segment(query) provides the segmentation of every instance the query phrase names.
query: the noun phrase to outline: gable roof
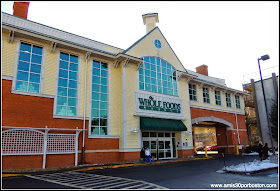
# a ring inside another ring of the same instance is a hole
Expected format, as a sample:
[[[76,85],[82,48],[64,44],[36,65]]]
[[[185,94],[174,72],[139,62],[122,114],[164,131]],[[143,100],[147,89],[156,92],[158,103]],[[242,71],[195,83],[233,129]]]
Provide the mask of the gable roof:
[[[160,33],[164,39],[167,43],[173,53],[181,65],[184,69],[185,70],[184,72],[188,73],[188,72],[181,62],[176,54],[170,45],[167,40],[162,33],[158,26],[157,26],[154,28],[149,32],[148,33],[138,40],[128,48],[121,53],[125,53],[124,54],[126,53],[138,44],[145,38],[151,34],[151,33],[157,29],[158,29]]]

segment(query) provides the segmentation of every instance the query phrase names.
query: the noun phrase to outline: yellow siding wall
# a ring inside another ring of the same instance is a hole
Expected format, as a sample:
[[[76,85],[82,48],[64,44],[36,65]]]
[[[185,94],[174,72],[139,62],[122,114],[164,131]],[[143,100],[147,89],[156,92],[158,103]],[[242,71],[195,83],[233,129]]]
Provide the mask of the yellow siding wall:
[[[47,49],[46,52],[45,62],[44,79],[44,85],[43,94],[52,95],[54,96],[55,94],[55,87],[57,70],[58,54],[57,52],[51,53],[49,49]]]
[[[128,66],[126,68],[126,107],[127,129],[127,148],[139,148],[139,142],[138,142],[140,130],[139,129],[139,117],[135,117],[134,115],[135,109],[135,96],[134,92],[137,91],[137,75],[138,71],[137,68]],[[132,133],[130,128],[134,128],[138,129],[138,133]]]
[[[216,106],[215,97],[215,90],[209,87],[206,87],[209,89],[210,99],[210,104],[206,103],[203,102],[203,85],[202,87],[195,83],[190,83],[196,85],[197,91],[197,101],[190,101],[190,105],[193,106],[208,107],[206,108],[213,109],[222,110],[230,112],[234,112],[235,110],[235,98],[232,92],[231,94],[230,92],[231,98],[232,107],[227,107],[226,104],[226,99],[225,94],[223,91],[219,90],[221,94],[221,100],[222,104],[221,106],[217,105]],[[237,114],[238,113],[243,113],[244,115],[244,101],[243,96],[239,95],[240,99],[241,109],[236,109]]]
[[[8,40],[3,38],[2,51],[2,61],[1,65],[2,75],[10,76],[11,77],[13,76],[15,63],[16,53],[17,44],[16,42],[10,43],[9,44]]]
[[[190,125],[189,127],[190,121],[190,115],[189,110],[188,97],[187,91],[188,93],[187,86],[187,82],[184,78],[179,81],[179,95],[180,97],[183,101],[183,106],[184,118],[187,120],[182,120],[182,121],[185,125],[186,126],[188,131],[192,130],[191,129]],[[188,146],[191,146],[193,144],[192,141],[190,133],[182,132],[183,140],[183,142],[188,142]]]
[[[121,66],[119,66],[116,68],[112,65],[110,65],[110,78],[109,76],[110,82],[110,86],[109,90],[110,100],[110,135],[114,136],[118,136],[122,135],[121,130],[122,125],[121,121],[122,117],[122,87],[121,70]]]
[[[127,52],[126,54],[128,54],[136,57],[149,56],[155,56],[159,53],[159,57],[167,61],[168,62],[178,70],[184,71],[184,69],[172,50],[170,48],[168,44],[165,40],[157,28],[151,33],[138,44]],[[154,39],[156,39],[156,38],[160,40],[162,45],[162,46],[161,50],[157,50],[154,45]]]

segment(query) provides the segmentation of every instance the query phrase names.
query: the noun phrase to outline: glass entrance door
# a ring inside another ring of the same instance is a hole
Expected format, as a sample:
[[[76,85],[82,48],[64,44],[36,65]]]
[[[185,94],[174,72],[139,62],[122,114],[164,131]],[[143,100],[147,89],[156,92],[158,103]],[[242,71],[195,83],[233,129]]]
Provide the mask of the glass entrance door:
[[[160,159],[164,159],[173,158],[173,153],[172,138],[144,138],[142,142],[143,147],[149,147],[151,154],[151,156],[154,156],[155,160]]]

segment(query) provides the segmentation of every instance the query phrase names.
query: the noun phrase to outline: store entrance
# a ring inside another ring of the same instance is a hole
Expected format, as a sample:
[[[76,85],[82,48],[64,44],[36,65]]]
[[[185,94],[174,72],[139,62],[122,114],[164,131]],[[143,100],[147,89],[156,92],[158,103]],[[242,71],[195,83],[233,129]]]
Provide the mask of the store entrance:
[[[175,157],[176,157],[176,151],[175,133],[169,132],[142,132],[142,147],[147,148],[147,146],[150,150],[151,154],[151,156],[153,156],[155,160],[167,159],[171,159]]]

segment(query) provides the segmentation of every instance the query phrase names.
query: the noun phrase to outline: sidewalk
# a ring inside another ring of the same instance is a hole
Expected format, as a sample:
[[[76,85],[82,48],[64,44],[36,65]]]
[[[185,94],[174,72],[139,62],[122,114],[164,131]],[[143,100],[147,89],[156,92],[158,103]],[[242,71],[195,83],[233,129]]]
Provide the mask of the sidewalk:
[[[144,162],[124,163],[119,163],[99,164],[87,164],[75,166],[61,167],[57,167],[42,169],[43,168],[29,169],[22,169],[12,170],[2,171],[2,177],[22,176],[25,175],[29,174],[42,173],[42,172],[47,173],[60,171],[85,171],[97,169],[116,168],[120,168],[138,166],[159,165],[164,163],[181,162],[185,161],[202,160],[212,159],[213,158],[208,156],[207,159],[205,156],[197,155],[197,156],[186,158],[172,159],[168,159],[150,162]]]

